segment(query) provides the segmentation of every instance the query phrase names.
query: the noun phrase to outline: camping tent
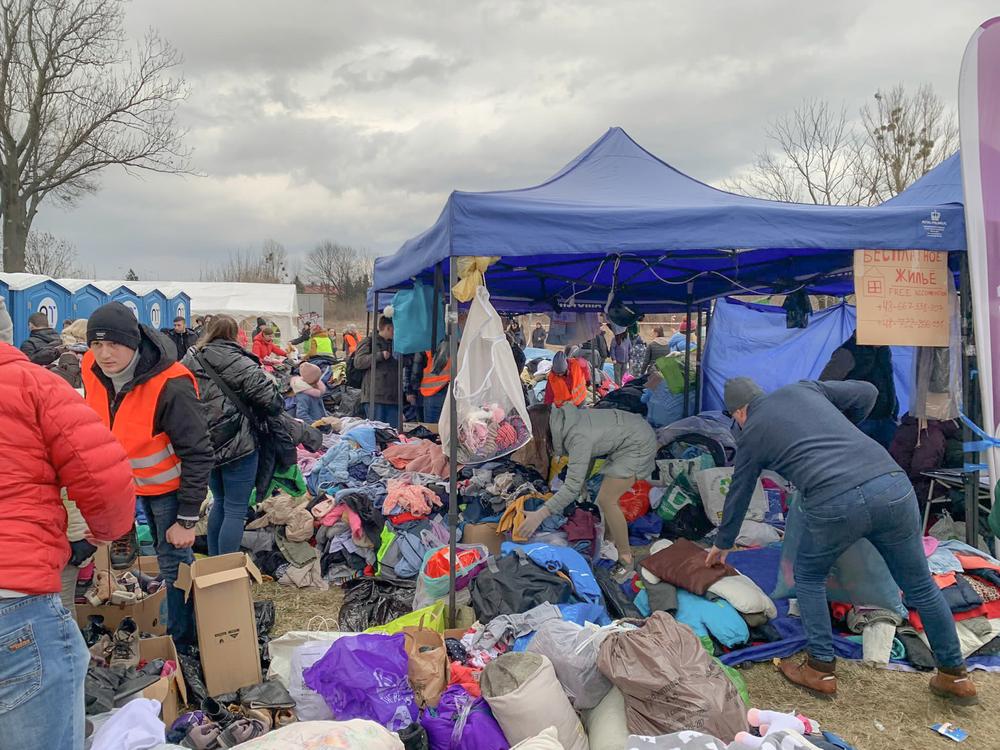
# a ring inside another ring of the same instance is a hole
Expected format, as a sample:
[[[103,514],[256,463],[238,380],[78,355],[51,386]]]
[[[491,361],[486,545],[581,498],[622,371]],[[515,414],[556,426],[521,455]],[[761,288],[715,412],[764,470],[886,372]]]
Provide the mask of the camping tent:
[[[678,304],[751,291],[785,292],[804,286],[815,293],[848,293],[852,288],[850,269],[855,248],[954,250],[965,249],[964,217],[961,205],[899,201],[876,207],[819,206],[763,200],[724,192],[686,176],[644,149],[619,128],[613,128],[548,181],[531,188],[477,193],[453,191],[434,226],[404,244],[396,254],[376,260],[373,287],[382,290],[408,285],[415,276],[429,281],[434,266],[453,256],[501,256],[488,273],[491,296],[532,309],[569,308],[579,303],[604,304],[612,287],[623,300],[649,310],[677,309]]]
[[[226,314],[233,316],[239,322],[254,322],[258,316],[274,322],[279,326],[283,341],[294,338],[298,324],[298,310],[295,284],[238,283],[234,282],[185,282],[176,285],[190,296],[191,315]],[[159,286],[169,297],[173,284],[166,283]]]

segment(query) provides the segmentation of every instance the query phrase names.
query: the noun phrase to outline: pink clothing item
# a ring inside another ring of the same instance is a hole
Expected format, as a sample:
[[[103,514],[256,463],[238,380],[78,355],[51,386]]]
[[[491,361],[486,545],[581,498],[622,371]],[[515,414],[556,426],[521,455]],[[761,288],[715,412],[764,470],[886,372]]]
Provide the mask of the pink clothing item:
[[[363,535],[362,522],[360,517],[351,509],[347,506],[342,504],[336,506],[319,520],[321,525],[329,527],[336,523],[346,514],[348,523],[351,529],[353,539],[360,539]]]
[[[923,539],[923,544],[925,555],[929,557],[935,552],[939,545],[939,541],[935,537],[925,536]]]
[[[441,446],[429,440],[418,439],[407,442],[391,444],[383,451],[383,455],[395,468],[406,471],[443,477],[447,477],[449,473],[449,464],[447,458],[443,452]]]
[[[398,480],[391,479],[387,483],[387,495],[383,505],[383,513],[388,514],[398,507],[402,508],[417,516],[424,516],[429,515],[433,507],[442,505],[440,498],[432,491],[426,487],[418,485],[410,485]]]
[[[309,384],[315,387],[321,380],[322,371],[317,365],[307,362],[300,365],[299,372],[300,376]]]

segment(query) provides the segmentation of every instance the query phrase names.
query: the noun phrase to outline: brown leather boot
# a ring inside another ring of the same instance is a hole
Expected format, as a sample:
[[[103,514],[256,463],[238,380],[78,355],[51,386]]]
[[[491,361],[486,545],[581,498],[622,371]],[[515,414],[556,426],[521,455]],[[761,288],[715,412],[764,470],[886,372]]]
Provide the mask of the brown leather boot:
[[[803,688],[817,697],[831,698],[837,695],[837,680],[834,673],[835,667],[835,662],[820,662],[809,657],[798,663],[788,660],[784,660],[780,663],[779,668],[784,677],[792,683]]]
[[[930,681],[930,689],[932,693],[953,703],[964,706],[978,705],[979,701],[976,688],[965,668],[948,671],[938,671]]]

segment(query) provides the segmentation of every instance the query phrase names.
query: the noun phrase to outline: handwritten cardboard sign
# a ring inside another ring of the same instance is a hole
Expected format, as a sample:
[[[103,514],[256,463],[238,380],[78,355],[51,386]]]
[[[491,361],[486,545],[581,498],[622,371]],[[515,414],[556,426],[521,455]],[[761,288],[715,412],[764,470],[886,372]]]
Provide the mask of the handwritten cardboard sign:
[[[948,346],[949,342],[949,322],[947,253],[921,250],[874,250],[858,249],[854,256],[854,275],[857,304],[857,340],[860,345]]]

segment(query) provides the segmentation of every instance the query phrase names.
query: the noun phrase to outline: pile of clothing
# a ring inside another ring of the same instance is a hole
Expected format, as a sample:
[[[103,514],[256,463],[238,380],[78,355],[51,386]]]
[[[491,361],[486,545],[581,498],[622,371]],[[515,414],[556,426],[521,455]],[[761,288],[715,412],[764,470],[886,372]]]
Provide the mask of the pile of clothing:
[[[509,413],[497,404],[487,404],[470,412],[458,426],[458,459],[461,464],[475,464],[487,461],[495,457],[509,454],[530,440],[530,433],[521,416],[513,408]]]

